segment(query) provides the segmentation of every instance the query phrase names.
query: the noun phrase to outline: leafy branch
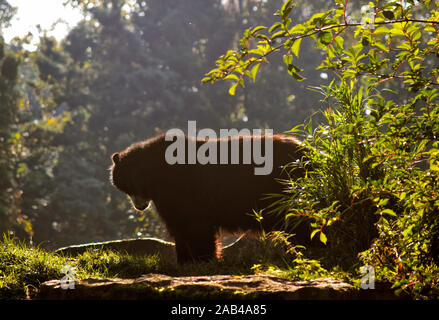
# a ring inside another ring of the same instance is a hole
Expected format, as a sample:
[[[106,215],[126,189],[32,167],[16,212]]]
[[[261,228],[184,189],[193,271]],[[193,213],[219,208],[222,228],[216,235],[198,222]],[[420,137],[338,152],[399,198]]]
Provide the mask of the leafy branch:
[[[233,83],[228,93],[234,95],[238,84],[244,87],[245,76],[255,81],[261,63],[268,63],[267,57],[284,49],[283,61],[287,68],[288,73],[298,81],[306,79],[300,74],[302,69],[293,63],[294,56],[299,57],[301,42],[303,38],[310,38],[315,40],[316,48],[324,50],[326,58],[320,67],[342,73],[346,77],[358,76],[366,74],[379,77],[382,82],[392,79],[400,79],[412,84],[423,78],[413,61],[420,59],[423,55],[439,51],[437,26],[439,22],[439,17],[436,11],[431,10],[431,16],[424,19],[413,18],[410,12],[411,6],[405,9],[398,3],[394,2],[385,4],[381,7],[375,6],[368,16],[364,14],[361,22],[349,22],[346,14],[348,1],[335,1],[339,7],[325,12],[314,14],[307,22],[290,27],[292,20],[290,16],[295,4],[290,0],[285,2],[281,9],[275,13],[281,19],[269,27],[259,26],[245,31],[243,37],[240,41],[240,48],[236,50],[230,50],[216,61],[216,68],[207,73],[202,82],[212,82],[231,79]],[[356,28],[355,38],[361,37],[361,43],[348,49],[344,50],[344,41],[343,34],[350,28]],[[388,54],[394,51],[398,51],[402,62],[392,67],[386,59],[378,59],[377,54]],[[421,82],[436,85],[437,67],[429,74],[429,79]],[[399,75],[395,74],[406,61],[410,64],[411,71],[406,71]],[[361,53],[362,49],[370,45],[376,49],[367,55]],[[426,47],[421,50],[420,45],[423,38],[429,41],[423,41]],[[386,70],[386,74],[378,75],[377,70]],[[422,30],[428,37],[421,37]],[[268,30],[268,35],[260,32],[264,30]],[[396,48],[391,47],[392,42],[397,44]],[[420,28],[418,24],[424,25],[424,31]],[[362,61],[368,60],[368,66]]]

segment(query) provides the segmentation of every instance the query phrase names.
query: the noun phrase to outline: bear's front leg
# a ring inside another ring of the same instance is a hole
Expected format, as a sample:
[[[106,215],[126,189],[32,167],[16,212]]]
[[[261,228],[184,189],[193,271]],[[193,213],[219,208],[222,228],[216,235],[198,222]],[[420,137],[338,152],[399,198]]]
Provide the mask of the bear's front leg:
[[[191,232],[187,232],[174,235],[175,239],[177,258],[178,263],[198,262],[203,261],[207,261],[216,257],[216,237],[215,232],[210,230],[206,230],[207,228],[203,230],[191,230]]]

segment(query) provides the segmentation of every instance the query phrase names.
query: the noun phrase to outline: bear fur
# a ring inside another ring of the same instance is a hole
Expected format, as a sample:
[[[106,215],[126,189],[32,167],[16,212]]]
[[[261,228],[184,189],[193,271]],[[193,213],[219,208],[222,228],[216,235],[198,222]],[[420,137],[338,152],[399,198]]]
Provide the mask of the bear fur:
[[[257,212],[272,203],[273,199],[263,199],[266,194],[280,194],[285,187],[277,179],[293,179],[305,175],[305,169],[298,168],[290,172],[282,167],[305,156],[299,141],[291,136],[281,135],[273,135],[273,169],[270,175],[254,175],[255,164],[226,164],[179,164],[169,165],[165,159],[166,148],[174,141],[165,141],[165,134],[145,141],[136,143],[121,152],[113,154],[110,180],[116,188],[130,196],[135,207],[139,210],[145,209],[144,201],[153,201],[170,234],[175,240],[178,263],[215,259],[217,247],[216,237],[220,230],[232,232],[249,230],[258,232],[263,231],[284,230],[284,217],[263,210],[263,219],[258,222],[253,213],[253,209]],[[293,231],[296,235],[293,239],[302,244],[306,244],[311,236],[308,227],[299,223]],[[243,137],[238,136],[226,138],[231,146],[230,139],[239,139],[240,155],[242,155]],[[251,139],[261,139],[263,153],[265,136],[250,136]],[[206,140],[196,140],[197,149]],[[186,147],[189,138],[185,135]],[[212,141],[218,143],[220,139]]]

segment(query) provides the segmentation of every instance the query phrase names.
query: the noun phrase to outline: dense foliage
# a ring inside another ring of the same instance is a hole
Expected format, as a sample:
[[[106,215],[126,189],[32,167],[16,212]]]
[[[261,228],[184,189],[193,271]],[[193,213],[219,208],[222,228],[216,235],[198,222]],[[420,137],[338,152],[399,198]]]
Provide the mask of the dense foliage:
[[[321,241],[327,244],[327,263],[348,266],[354,265],[358,252],[362,264],[373,265],[379,280],[390,281],[397,290],[409,292],[420,298],[437,296],[439,291],[438,265],[439,261],[439,138],[439,63],[439,11],[434,1],[372,2],[363,7],[363,14],[357,22],[347,13],[351,10],[349,1],[336,0],[333,8],[327,11],[316,13],[305,23],[294,23],[290,16],[295,6],[292,1],[286,1],[276,14],[280,19],[269,27],[259,26],[245,30],[238,50],[231,50],[217,60],[217,68],[208,73],[204,81],[227,79],[235,80],[229,92],[234,95],[238,86],[244,86],[244,78],[255,79],[259,66],[277,53],[282,53],[288,73],[298,81],[302,81],[301,69],[295,61],[299,55],[302,39],[311,38],[324,55],[319,68],[333,71],[336,77],[329,85],[314,89],[323,94],[323,122],[313,126],[312,117],[304,126],[291,129],[296,134],[303,134],[305,145],[309,147],[308,158],[291,166],[301,166],[310,161],[313,168],[303,180],[287,182],[286,194],[276,202],[276,211],[286,212],[286,217],[312,217],[314,229],[310,237],[318,235]]]

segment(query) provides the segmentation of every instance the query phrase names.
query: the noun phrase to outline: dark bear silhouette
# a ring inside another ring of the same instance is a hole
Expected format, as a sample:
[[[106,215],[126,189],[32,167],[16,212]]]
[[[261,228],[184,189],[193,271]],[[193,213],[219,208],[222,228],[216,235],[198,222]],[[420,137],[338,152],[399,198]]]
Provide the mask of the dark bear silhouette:
[[[232,232],[250,230],[260,232],[262,228],[267,231],[280,230],[284,227],[284,217],[263,210],[263,219],[258,222],[253,213],[265,208],[274,200],[263,199],[265,194],[280,194],[285,187],[277,179],[296,178],[305,174],[305,169],[299,168],[289,172],[282,167],[305,156],[299,141],[292,137],[284,135],[273,135],[273,171],[267,175],[255,175],[255,164],[242,164],[243,137],[228,137],[230,161],[232,139],[239,139],[240,157],[239,164],[168,164],[165,159],[166,148],[173,142],[165,140],[165,134],[134,144],[123,151],[112,155],[111,181],[114,186],[131,197],[134,206],[139,210],[144,210],[149,202],[153,201],[170,234],[175,239],[178,263],[211,259],[215,257],[217,246],[216,235],[220,229]],[[309,241],[310,235],[307,225],[298,223],[293,231],[296,241],[305,244]],[[251,136],[250,139],[262,139],[262,152],[265,152],[264,146],[265,136]],[[197,148],[206,142],[205,140],[196,140]],[[186,152],[189,137],[185,136]],[[220,143],[218,139],[209,141],[209,143]]]

